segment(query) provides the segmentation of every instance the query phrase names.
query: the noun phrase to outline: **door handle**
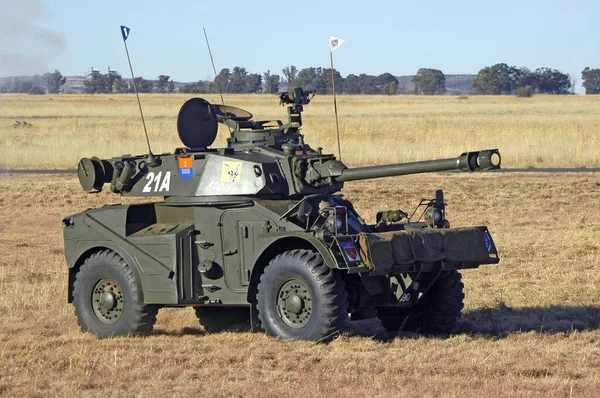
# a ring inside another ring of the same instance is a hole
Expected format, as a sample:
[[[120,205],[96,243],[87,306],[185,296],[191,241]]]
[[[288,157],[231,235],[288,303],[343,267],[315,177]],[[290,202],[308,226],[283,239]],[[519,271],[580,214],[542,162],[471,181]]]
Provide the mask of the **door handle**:
[[[238,249],[236,248],[223,253],[224,257],[225,256],[233,255],[238,253]]]

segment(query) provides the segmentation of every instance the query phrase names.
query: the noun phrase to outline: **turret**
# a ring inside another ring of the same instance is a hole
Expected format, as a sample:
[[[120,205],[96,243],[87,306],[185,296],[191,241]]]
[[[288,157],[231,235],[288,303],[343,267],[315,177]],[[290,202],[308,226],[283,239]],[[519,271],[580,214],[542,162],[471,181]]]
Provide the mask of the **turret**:
[[[177,149],[172,153],[156,155],[154,161],[147,155],[135,156],[127,155],[110,159],[84,158],[79,163],[78,172],[81,185],[88,192],[99,192],[105,183],[109,183],[113,192],[129,196],[166,196],[169,201],[204,202],[246,200],[250,198],[283,199],[315,194],[326,194],[338,192],[346,181],[450,170],[481,171],[500,168],[501,158],[497,149],[463,153],[456,158],[353,168],[349,168],[334,156],[312,148],[304,142],[304,136],[300,133],[303,107],[308,104],[314,93],[299,89],[279,95],[281,104],[288,105],[288,123],[277,120],[254,121],[251,113],[232,106],[211,104],[202,98],[193,98],[184,103],[178,115],[177,130],[184,147]],[[210,148],[216,136],[219,122],[227,125],[231,133],[227,148],[215,149]]]

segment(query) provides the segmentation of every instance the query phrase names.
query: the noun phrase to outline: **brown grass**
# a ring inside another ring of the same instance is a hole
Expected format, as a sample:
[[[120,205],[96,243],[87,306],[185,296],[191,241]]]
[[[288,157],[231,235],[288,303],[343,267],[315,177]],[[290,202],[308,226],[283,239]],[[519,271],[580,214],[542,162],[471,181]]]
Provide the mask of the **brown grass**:
[[[100,340],[79,331],[71,306],[66,303],[66,267],[63,254],[60,220],[64,216],[89,207],[131,201],[106,192],[95,195],[84,195],[74,176],[0,175],[0,395],[5,396],[200,396],[278,397],[283,396],[424,396],[474,397],[491,396],[597,397],[600,386],[600,219],[597,214],[600,200],[600,178],[599,174],[569,174],[438,174],[393,178],[347,184],[345,192],[363,215],[371,220],[378,209],[401,207],[409,211],[421,198],[431,196],[436,188],[445,188],[450,220],[454,226],[488,224],[503,258],[499,265],[464,271],[466,306],[458,335],[448,338],[431,338],[407,334],[394,339],[382,332],[376,320],[355,322],[347,332],[329,344],[283,341],[260,334],[242,333],[204,334],[191,309],[169,309],[160,311],[154,334],[148,337]]]
[[[461,152],[500,147],[505,167],[600,167],[600,96],[542,96],[519,98],[506,96],[442,97],[394,96],[339,96],[338,101],[343,160],[351,164],[376,164],[458,156]],[[104,158],[126,153],[145,154],[147,150],[135,95],[65,95],[41,96],[0,94],[0,168],[74,168],[81,157],[98,156]],[[180,145],[176,130],[176,118],[180,107],[191,95],[169,95],[147,94],[141,98],[154,153],[169,152]],[[315,148],[321,146],[326,152],[337,153],[332,96],[317,96],[305,109],[304,118],[307,141]],[[226,103],[250,110],[257,119],[287,119],[286,109],[278,106],[278,97],[270,95],[226,95]],[[33,128],[13,128],[15,119],[33,124]],[[224,146],[227,130],[222,128],[215,146]],[[217,95],[205,95],[210,102],[221,103]]]

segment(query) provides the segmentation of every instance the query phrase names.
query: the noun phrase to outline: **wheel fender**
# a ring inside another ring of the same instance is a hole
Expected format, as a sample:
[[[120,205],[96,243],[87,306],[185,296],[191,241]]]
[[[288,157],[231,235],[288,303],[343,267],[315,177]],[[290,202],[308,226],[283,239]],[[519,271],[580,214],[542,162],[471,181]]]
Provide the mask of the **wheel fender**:
[[[94,252],[106,249],[112,250],[122,257],[131,268],[135,276],[138,287],[142,294],[143,303],[148,304],[147,298],[157,295],[155,289],[150,289],[149,283],[143,283],[144,278],[141,276],[145,275],[143,268],[136,256],[132,256],[127,250],[117,243],[110,241],[101,241],[87,242],[79,241],[77,244],[77,251],[82,254],[77,258],[75,265],[81,265],[90,254]],[[178,303],[176,282],[172,279],[165,279],[161,284],[163,285],[161,290],[167,290],[171,292],[166,298],[163,294],[159,303],[154,300],[149,300],[154,304],[176,304]]]
[[[329,268],[336,269],[340,268],[338,261],[335,258],[328,246],[322,241],[311,235],[304,232],[288,232],[283,236],[278,238],[270,242],[268,246],[263,249],[257,259],[257,263],[259,262],[264,253],[270,251],[275,247],[279,248],[278,252],[282,252],[296,248],[313,249],[319,252],[325,263]],[[301,247],[294,247],[293,244],[297,244]]]
[[[317,251],[322,257],[324,262],[329,268],[334,269],[340,268],[337,261],[326,244],[313,236],[303,232],[288,232],[270,240],[262,248],[257,251],[258,255],[253,265],[248,294],[248,302],[253,303],[256,297],[256,291],[260,276],[266,267],[272,259],[283,252],[295,249],[304,249]]]

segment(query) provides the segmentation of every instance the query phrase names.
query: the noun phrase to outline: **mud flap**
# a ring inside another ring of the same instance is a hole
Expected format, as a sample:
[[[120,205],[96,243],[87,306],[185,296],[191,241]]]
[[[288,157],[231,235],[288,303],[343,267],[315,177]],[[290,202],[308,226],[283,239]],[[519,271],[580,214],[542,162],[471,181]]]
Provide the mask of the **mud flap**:
[[[250,314],[250,331],[253,332],[260,332],[261,330],[261,325],[260,321],[258,317],[258,312],[257,307],[255,302],[252,302],[249,308]]]

